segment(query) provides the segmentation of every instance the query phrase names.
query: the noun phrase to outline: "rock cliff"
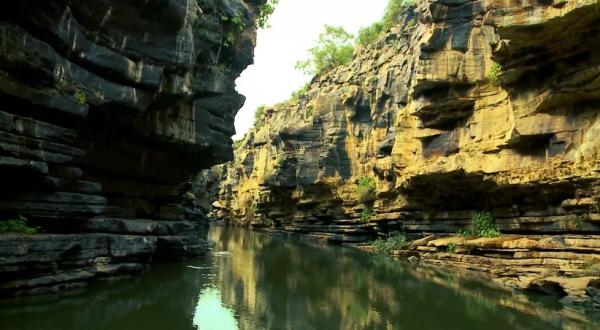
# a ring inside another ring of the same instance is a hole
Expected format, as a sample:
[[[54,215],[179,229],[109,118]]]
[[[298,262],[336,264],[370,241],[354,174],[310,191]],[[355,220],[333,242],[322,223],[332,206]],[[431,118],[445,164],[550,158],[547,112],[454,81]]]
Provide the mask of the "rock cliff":
[[[200,170],[232,159],[231,137],[235,132],[232,120],[245,99],[234,90],[234,81],[242,70],[252,62],[256,30],[255,22],[262,0],[122,0],[118,1],[24,0],[2,3],[0,13],[0,173],[3,185],[0,189],[0,219],[5,220],[22,216],[29,220],[29,225],[39,227],[37,235],[0,234],[0,295],[45,292],[84,285],[89,279],[138,272],[152,259],[161,256],[172,258],[205,252],[205,217],[184,183]]]
[[[506,285],[530,288],[560,288],[562,294],[589,302],[594,281],[587,277],[600,259],[600,32],[600,1],[594,0],[537,1],[451,0],[427,0],[407,9],[399,25],[370,46],[357,50],[352,62],[315,78],[303,96],[268,109],[261,122],[245,137],[231,164],[217,169],[223,178],[213,215],[231,222],[302,233],[336,242],[360,242],[370,240],[379,232],[402,230],[409,234],[424,233],[424,239],[404,253],[435,264],[454,265],[491,272]],[[503,238],[471,240],[457,237],[453,242],[444,237],[468,225],[474,213],[490,211]],[[365,183],[372,186],[372,198],[360,191]],[[579,279],[577,285],[562,280]]]

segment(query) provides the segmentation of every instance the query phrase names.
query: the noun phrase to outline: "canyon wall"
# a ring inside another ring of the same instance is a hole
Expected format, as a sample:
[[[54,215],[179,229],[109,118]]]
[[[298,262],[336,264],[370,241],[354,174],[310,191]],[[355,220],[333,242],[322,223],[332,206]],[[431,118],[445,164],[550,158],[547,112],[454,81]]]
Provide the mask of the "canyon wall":
[[[358,48],[351,63],[316,77],[302,96],[270,108],[252,131],[246,135],[230,164],[212,169],[222,181],[212,215],[229,222],[300,233],[330,241],[352,243],[368,241],[378,234],[398,230],[427,237],[403,253],[434,263],[495,272],[504,284],[519,287],[554,287],[556,280],[562,293],[589,301],[590,272],[600,261],[600,85],[600,1],[578,0],[555,1],[427,0],[407,9],[399,24],[372,45]],[[504,236],[493,239],[443,238],[466,227],[477,212],[490,211]],[[374,198],[364,198],[360,190],[363,184],[373,185]],[[571,292],[564,280],[581,279]]]
[[[2,3],[0,13],[0,174],[3,183],[0,189],[0,220],[27,217],[29,226],[39,227],[36,235],[0,234],[0,295],[52,292],[62,288],[79,287],[91,279],[140,272],[155,257],[175,258],[205,253],[207,221],[193,194],[184,194],[190,188],[186,182],[198,171],[232,159],[231,136],[236,133],[232,121],[245,99],[235,91],[234,81],[252,60],[256,33],[256,19],[263,0],[124,0],[118,1],[24,0]]]

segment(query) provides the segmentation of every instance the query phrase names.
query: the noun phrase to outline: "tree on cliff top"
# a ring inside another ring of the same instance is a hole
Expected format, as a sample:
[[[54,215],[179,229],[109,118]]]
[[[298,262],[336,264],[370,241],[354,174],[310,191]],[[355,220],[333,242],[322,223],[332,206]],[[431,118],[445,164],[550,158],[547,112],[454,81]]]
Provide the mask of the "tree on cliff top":
[[[254,120],[254,126],[256,127],[260,127],[261,125],[262,120],[265,114],[267,109],[266,105],[263,104],[263,105],[258,106],[256,110],[255,109]]]
[[[338,66],[346,64],[352,60],[354,49],[353,36],[341,27],[326,25],[325,30],[321,33],[315,46],[309,49],[310,59],[296,62],[296,68],[310,75],[320,74]]]
[[[387,32],[390,28],[399,23],[402,13],[409,7],[415,4],[416,0],[389,0],[383,18],[379,21],[374,23],[370,26],[361,29],[358,34],[356,41],[359,44],[364,45],[373,44],[381,34]]]
[[[268,1],[259,7],[259,13],[257,19],[257,23],[258,27],[265,29],[270,27],[269,22],[268,22],[270,17],[273,13],[277,4],[278,4],[279,0],[268,0]]]

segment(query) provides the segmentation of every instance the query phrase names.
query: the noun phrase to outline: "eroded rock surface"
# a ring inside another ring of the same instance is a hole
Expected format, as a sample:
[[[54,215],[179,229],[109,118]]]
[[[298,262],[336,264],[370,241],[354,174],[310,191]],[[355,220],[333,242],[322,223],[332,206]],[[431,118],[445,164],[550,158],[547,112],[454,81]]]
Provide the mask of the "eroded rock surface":
[[[155,256],[173,258],[205,252],[206,220],[192,194],[182,194],[187,188],[183,183],[200,170],[232,159],[231,140],[234,116],[245,100],[234,90],[234,79],[252,61],[256,30],[254,22],[262,0],[173,0],[69,1],[25,0],[3,3],[0,18],[0,175],[3,184],[0,193],[0,214],[3,220],[20,215],[27,217],[31,225],[41,227],[42,234],[30,236],[0,234],[0,294],[17,294],[23,291],[46,291],[80,284],[91,278],[139,271]]]
[[[600,2],[571,0],[557,2],[445,1],[428,0],[406,11],[401,23],[372,46],[358,50],[353,61],[313,80],[306,95],[268,110],[261,124],[247,135],[235,155],[235,161],[221,169],[224,178],[214,210],[215,216],[232,222],[307,234],[313,237],[340,242],[358,242],[372,239],[376,233],[402,229],[409,233],[453,234],[468,224],[475,212],[491,211],[501,232],[522,237],[550,235],[598,244],[600,213]],[[547,254],[530,266],[543,268],[544,272],[533,272],[525,287],[546,278],[582,278],[582,272],[546,266],[545,260],[555,260],[571,267],[573,258],[581,271],[584,263],[599,263],[600,254],[592,248],[582,256],[566,248],[557,253],[532,246],[520,248],[519,253]],[[473,249],[463,249],[462,256],[445,258],[429,247],[423,259],[448,264],[467,263]],[[375,179],[376,199],[366,203],[360,201],[356,181],[370,177]],[[531,271],[515,269],[510,275],[516,283]],[[492,259],[482,264],[491,267],[508,267]],[[498,253],[517,253],[500,245]],[[373,210],[373,215],[364,216],[366,208]]]

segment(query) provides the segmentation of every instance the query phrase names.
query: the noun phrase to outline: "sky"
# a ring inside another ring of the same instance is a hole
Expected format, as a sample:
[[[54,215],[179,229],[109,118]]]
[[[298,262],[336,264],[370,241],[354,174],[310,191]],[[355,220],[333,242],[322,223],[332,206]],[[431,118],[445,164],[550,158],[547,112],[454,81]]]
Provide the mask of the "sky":
[[[312,78],[295,69],[295,63],[308,57],[308,49],[312,47],[326,24],[344,27],[349,33],[356,34],[361,27],[367,26],[382,18],[388,0],[280,0],[273,14],[270,18],[270,28],[258,30],[255,54],[254,65],[249,66],[236,81],[237,91],[246,97],[246,103],[238,113],[235,123],[237,133],[233,139],[240,139],[253,125],[255,109],[261,104],[272,105],[288,99],[293,91],[298,89]]]

